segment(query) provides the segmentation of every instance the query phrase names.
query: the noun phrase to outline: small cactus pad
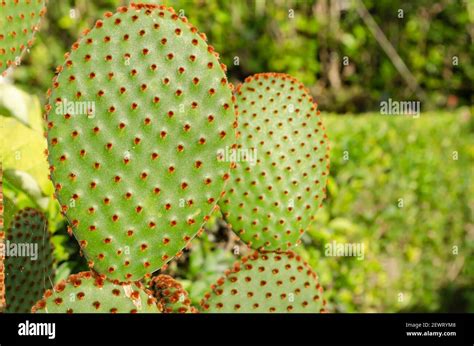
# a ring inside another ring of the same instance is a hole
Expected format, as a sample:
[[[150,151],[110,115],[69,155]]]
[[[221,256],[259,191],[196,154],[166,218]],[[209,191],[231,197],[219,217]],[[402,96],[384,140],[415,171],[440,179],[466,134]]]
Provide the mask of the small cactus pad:
[[[10,223],[5,235],[5,241],[4,245],[5,255],[5,280],[6,312],[30,312],[31,307],[41,296],[46,289],[52,286],[51,283],[53,279],[53,247],[50,241],[50,235],[48,229],[47,221],[41,212],[30,208],[26,208],[18,212]]]
[[[302,84],[290,76],[284,74],[267,73],[250,76],[236,89],[236,99],[239,115],[239,135],[237,150],[228,155],[234,159],[236,164],[226,195],[219,203],[225,217],[235,232],[249,245],[254,249],[273,251],[284,251],[297,243],[311,221],[326,194],[325,186],[329,169],[329,143],[317,107],[309,93]]]
[[[107,13],[73,48],[54,80],[47,111],[49,159],[52,179],[56,190],[56,195],[91,266],[98,272],[117,282],[137,281],[162,267],[182,250],[202,228],[224,190],[231,163],[218,160],[217,149],[235,145],[236,120],[232,92],[217,54],[196,29],[171,9],[152,5],[133,5],[119,9],[115,14]]]
[[[163,313],[195,313],[196,309],[192,306],[187,292],[178,281],[167,275],[158,275],[151,280],[149,284],[149,288],[153,293],[154,297],[160,302],[163,307]]]
[[[42,18],[46,12],[46,5],[47,1],[43,0],[0,0],[0,73],[4,74],[8,67],[18,65],[22,56],[28,47],[32,45],[35,33],[39,30],[39,25]]]
[[[271,312],[282,313],[290,312],[303,313],[312,313],[327,312],[325,308],[326,302],[322,297],[322,288],[318,282],[316,273],[297,255],[291,252],[283,253],[269,253],[263,254],[256,252],[249,257],[245,257],[234,265],[233,269],[226,272],[226,276],[218,280],[216,284],[212,286],[212,292],[206,295],[201,303],[202,311],[207,312],[225,312],[266,313]]]
[[[56,285],[53,290],[46,291],[43,298],[35,304],[31,310],[34,313],[160,313],[161,309],[155,298],[151,297],[151,292],[143,289],[143,285],[138,282],[125,285],[117,285],[106,280],[104,276],[100,276],[90,272],[83,272],[70,276]]]

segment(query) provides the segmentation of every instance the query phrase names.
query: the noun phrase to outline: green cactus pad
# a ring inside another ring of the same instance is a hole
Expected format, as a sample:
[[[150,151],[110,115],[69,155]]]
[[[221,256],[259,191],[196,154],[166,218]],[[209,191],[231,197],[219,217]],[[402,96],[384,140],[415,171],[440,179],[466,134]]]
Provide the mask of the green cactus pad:
[[[46,291],[43,298],[35,304],[31,310],[34,313],[161,313],[161,308],[154,297],[152,297],[151,292],[144,289],[142,284],[138,282],[125,285],[117,285],[105,279],[105,276],[100,276],[90,272],[80,272],[82,273],[72,275],[55,286],[53,290]]]
[[[32,45],[35,34],[39,29],[39,25],[42,18],[46,12],[46,0],[0,0],[0,72],[4,75],[8,67],[19,65],[23,53]]]
[[[239,130],[238,149],[233,153],[236,164],[226,195],[219,203],[225,218],[242,240],[255,249],[273,251],[284,251],[295,245],[310,223],[326,194],[325,186],[329,169],[329,144],[318,110],[309,93],[302,84],[290,76],[284,74],[266,73],[255,75],[246,79],[236,90],[236,99],[239,115]]]
[[[5,268],[5,286],[6,312],[30,312],[31,307],[37,300],[41,298],[43,292],[48,288],[52,287],[52,281],[54,280],[53,265],[53,247],[50,241],[50,236],[47,221],[41,212],[30,208],[26,208],[18,212],[15,216],[6,232],[4,245],[5,255],[4,270]]]
[[[234,265],[233,269],[226,272],[226,276],[218,280],[216,284],[212,286],[212,292],[207,294],[201,303],[202,312],[221,312],[266,313],[270,312],[283,313],[289,312],[302,313],[313,313],[326,312],[326,302],[322,297],[322,288],[318,282],[316,273],[297,255],[291,252],[283,253],[269,253],[263,254],[256,252],[251,256],[245,257]]]
[[[159,275],[151,280],[149,284],[149,288],[153,293],[154,297],[160,302],[163,307],[163,313],[195,313],[196,309],[192,306],[187,292],[178,281],[167,275]]]
[[[217,55],[195,28],[171,9],[152,5],[134,5],[117,9],[117,14],[108,13],[73,47],[54,82],[47,111],[49,159],[52,179],[56,190],[56,195],[91,266],[98,272],[117,282],[136,281],[162,267],[183,249],[202,228],[223,192],[226,181],[229,177],[230,163],[218,160],[217,150],[234,145],[236,120],[231,89]]]

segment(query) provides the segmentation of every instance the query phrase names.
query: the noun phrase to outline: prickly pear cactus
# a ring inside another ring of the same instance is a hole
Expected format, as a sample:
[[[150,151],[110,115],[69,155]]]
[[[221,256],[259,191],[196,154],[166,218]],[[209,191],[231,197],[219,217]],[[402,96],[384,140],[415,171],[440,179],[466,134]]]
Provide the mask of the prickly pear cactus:
[[[239,132],[238,149],[233,153],[237,166],[233,172],[226,196],[219,203],[226,219],[238,235],[254,249],[274,251],[282,251],[288,249],[297,242],[308,226],[326,194],[325,186],[329,169],[329,145],[319,112],[309,93],[302,84],[290,76],[284,74],[266,73],[255,75],[246,79],[236,90],[236,100],[239,113]]]
[[[80,272],[82,273],[72,275],[55,286],[53,290],[46,291],[43,298],[35,304],[31,310],[34,313],[141,313],[157,313],[161,312],[161,308],[150,292],[144,289],[142,284],[138,282],[125,285],[118,285],[106,280],[104,276],[96,275],[91,272]]]
[[[217,55],[195,28],[171,9],[152,5],[133,5],[119,9],[115,14],[107,13],[72,49],[54,82],[47,108],[48,141],[50,169],[57,197],[91,266],[97,271],[118,282],[136,281],[159,269],[181,251],[202,228],[224,190],[225,181],[229,178],[230,163],[217,160],[218,148],[230,147],[235,141],[235,114],[231,89]]]
[[[19,211],[11,222],[5,236],[5,282],[6,312],[30,312],[31,307],[37,300],[41,298],[42,294],[47,288],[51,287],[51,283],[54,279],[53,266],[53,247],[50,241],[47,221],[41,212],[30,208],[27,208]]]
[[[39,29],[39,24],[46,11],[47,0],[0,0],[0,71],[3,75],[8,67],[18,65],[22,56],[28,48],[32,45],[35,34]]]
[[[4,240],[5,236],[4,227],[4,210],[3,187],[3,172],[1,162],[0,164],[0,246],[4,246]],[[4,311],[6,303],[5,302],[5,286],[4,263],[4,252],[0,252],[0,313]]]
[[[154,297],[160,302],[163,307],[163,312],[168,313],[194,313],[198,311],[192,306],[187,292],[178,281],[167,275],[159,275],[151,280],[149,284],[149,288],[153,293]]]
[[[256,252],[252,256],[243,258],[240,262],[236,263],[232,270],[227,271],[225,277],[218,280],[216,284],[212,286],[212,292],[206,295],[201,303],[202,311],[207,312],[224,312],[263,313],[273,312],[280,313],[289,312],[310,313],[327,312],[325,308],[326,302],[322,297],[322,288],[318,282],[316,273],[298,256],[291,252],[283,253],[269,253],[263,254]]]

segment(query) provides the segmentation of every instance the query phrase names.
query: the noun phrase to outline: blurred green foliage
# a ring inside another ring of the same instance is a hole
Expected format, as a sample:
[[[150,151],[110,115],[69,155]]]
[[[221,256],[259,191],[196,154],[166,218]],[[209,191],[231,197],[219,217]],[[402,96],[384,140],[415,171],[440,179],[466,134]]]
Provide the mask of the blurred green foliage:
[[[356,9],[357,3],[351,0],[240,0],[236,1],[218,0],[148,0],[149,3],[163,3],[183,12],[200,31],[206,33],[210,42],[221,55],[222,61],[228,66],[230,79],[235,83],[254,73],[271,71],[289,73],[302,81],[311,91],[324,110],[342,112],[360,112],[373,110],[382,99],[410,100],[418,97],[411,92],[389,58],[361,19]],[[427,0],[400,2],[385,0],[364,0],[363,2],[427,95],[423,102],[423,109],[434,109],[440,106],[454,107],[472,102],[474,71],[472,60],[474,53],[474,4],[466,0],[445,0],[434,2]],[[13,77],[17,82],[40,96],[50,87],[55,68],[64,62],[63,56],[84,29],[88,28],[107,11],[114,11],[116,7],[127,4],[126,0],[51,0],[47,15],[37,40],[24,62],[24,68],[16,70]]]
[[[474,163],[474,119],[467,108],[448,114],[442,112],[423,114],[418,118],[374,114],[361,117],[326,117],[326,125],[332,145],[331,156],[331,170],[328,187],[329,196],[312,229],[303,238],[305,246],[299,250],[317,270],[333,297],[338,311],[446,311],[450,309],[458,311],[474,311],[474,235],[473,208],[474,185],[472,180]],[[334,241],[342,243],[363,243],[365,247],[365,259],[360,261],[355,258],[324,256],[324,244]],[[461,290],[456,299],[461,299],[462,303],[451,301],[445,291],[455,288]]]

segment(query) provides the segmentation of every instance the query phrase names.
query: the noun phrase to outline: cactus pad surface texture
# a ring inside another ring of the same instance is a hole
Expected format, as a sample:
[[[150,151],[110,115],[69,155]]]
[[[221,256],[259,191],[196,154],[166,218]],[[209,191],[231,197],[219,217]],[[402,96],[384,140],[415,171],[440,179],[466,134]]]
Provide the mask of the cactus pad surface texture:
[[[202,229],[224,191],[231,163],[217,160],[217,149],[234,145],[236,121],[231,85],[227,82],[224,65],[219,64],[218,55],[207,43],[204,35],[170,8],[152,5],[132,5],[118,9],[116,13],[108,13],[74,45],[49,92],[50,100],[47,106],[48,144],[51,175],[59,202],[92,268],[117,282],[136,281],[159,269],[180,252]]]
[[[9,67],[18,65],[21,61],[22,56],[32,44],[36,33],[39,29],[40,22],[46,11],[47,0],[0,0],[0,73],[4,74]]]
[[[289,312],[310,313],[326,312],[326,302],[322,296],[323,290],[314,271],[297,255],[292,252],[280,253],[260,253],[256,252],[252,255],[244,258],[239,262],[212,286],[212,291],[206,295],[201,304],[202,312],[211,312],[274,313],[285,313]]]
[[[29,312],[32,306],[37,300],[41,298],[43,292],[52,286],[51,282],[54,280],[53,263],[53,247],[51,243],[47,220],[41,212],[31,208],[26,208],[19,211],[12,220],[5,234],[5,249],[7,250],[4,262],[5,280],[5,288],[6,312],[24,313]]]
[[[160,302],[163,307],[163,312],[168,313],[193,313],[197,310],[192,306],[187,292],[179,282],[170,276],[166,275],[159,275],[151,280],[149,284],[149,288],[153,293],[154,297]]]
[[[254,249],[270,251],[285,251],[295,245],[314,217],[326,194],[325,188],[329,169],[329,142],[317,107],[305,86],[289,75],[274,73],[265,73],[248,77],[245,82],[237,87],[236,95],[239,117],[239,132],[238,147],[235,157],[237,162],[226,195],[219,203],[226,219],[238,236]]]
[[[55,286],[53,290],[48,290],[44,295],[43,299],[39,300],[32,308],[32,312],[37,313],[89,313],[93,312],[98,313],[161,313],[161,308],[157,303],[156,299],[152,297],[151,292],[144,289],[142,284],[138,282],[122,285],[117,285],[105,279],[105,277],[97,275],[91,272],[80,272],[82,273],[72,275]]]

